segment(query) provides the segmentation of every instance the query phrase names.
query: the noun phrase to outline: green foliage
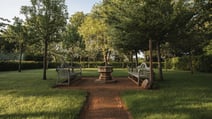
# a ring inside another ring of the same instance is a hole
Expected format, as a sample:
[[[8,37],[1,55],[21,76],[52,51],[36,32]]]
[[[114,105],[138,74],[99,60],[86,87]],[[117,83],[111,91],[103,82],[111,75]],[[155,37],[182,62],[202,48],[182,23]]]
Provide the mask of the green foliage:
[[[95,14],[88,14],[90,15],[86,16],[84,21],[81,26],[80,28],[79,26],[79,32],[83,37],[84,42],[86,47],[85,48],[88,52],[92,54],[97,55],[98,52],[101,51],[103,55],[103,60],[104,58],[105,65],[107,65],[109,56],[110,56],[112,48],[111,43],[112,45],[111,39],[108,33],[110,30],[108,26],[103,19]],[[98,8],[94,9],[96,8],[94,6],[93,12],[98,11]]]
[[[212,72],[212,65],[211,67],[212,61],[212,56],[210,55],[202,55],[200,56],[193,56],[192,59],[192,63],[194,70],[194,71],[207,72]],[[176,57],[168,59],[167,63],[168,67],[166,68],[170,69],[185,70],[190,70],[189,62],[190,62],[189,56],[185,56],[181,57]]]
[[[18,62],[12,61],[1,61],[0,64],[0,71],[13,71],[18,69]],[[43,66],[42,62],[32,61],[23,61],[22,64],[22,69],[26,70],[27,69],[41,69]],[[73,62],[72,66],[79,66],[79,65],[83,68],[98,68],[96,67],[104,65],[104,63],[99,61],[100,62]],[[115,68],[127,68],[129,66],[134,66],[135,68],[135,63],[131,64],[133,63],[125,62],[109,62],[111,63],[109,65],[113,66]],[[49,68],[56,68],[61,65],[61,63],[51,62],[49,62],[48,67]],[[157,68],[158,66],[157,62],[153,62],[153,68]],[[163,68],[165,64],[163,62],[162,64]],[[147,63],[148,66],[149,64],[149,62],[145,62]],[[69,63],[67,64],[71,65],[71,63]]]
[[[0,17],[0,36],[2,31],[3,32],[5,29],[3,29],[7,26],[10,21],[7,19]],[[8,23],[5,23],[6,22]]]
[[[176,13],[175,11],[176,18],[173,25],[173,28],[168,36],[170,40],[170,44],[172,49],[174,50],[176,55],[181,55],[186,53],[198,55],[202,54],[203,48],[208,42],[208,32],[211,29],[208,24],[210,24],[210,20],[209,20],[211,16],[207,13],[210,11],[207,7],[209,7],[211,3],[207,0],[199,1],[200,0],[195,1],[191,1],[189,2],[182,0],[181,0],[174,6]]]
[[[82,57],[80,56],[84,55],[84,43],[82,39],[82,37],[78,31],[79,27],[80,27],[84,20],[85,16],[83,12],[78,12],[74,14],[70,17],[69,23],[66,26],[66,30],[62,33],[63,35],[63,39],[62,46],[66,54],[65,56],[67,59],[71,59],[72,63],[73,61],[73,59],[77,57]],[[65,59],[64,57],[61,59]]]
[[[146,41],[145,35],[143,31],[140,23],[141,19],[141,12],[139,8],[141,8],[142,2],[140,1],[117,0],[116,0],[113,0],[109,1],[104,1],[102,7],[97,12],[101,17],[105,18],[106,23],[110,25],[109,26],[111,30],[109,31],[109,35],[112,36],[113,43],[113,47],[122,52],[126,53],[130,51],[134,51],[138,52],[138,50],[142,50],[147,49],[148,43],[145,43]]]
[[[96,67],[101,66],[105,64],[102,62],[80,62],[79,64],[84,68],[98,68]],[[126,68],[129,63],[127,62],[110,62],[109,66],[110,65],[113,66],[115,68]]]
[[[158,82],[160,86],[160,89],[152,90],[126,91],[121,94],[121,96],[128,109],[131,113],[134,119],[208,119],[212,118],[211,110],[212,106],[211,99],[212,101],[212,86],[211,88],[212,79],[211,81],[212,74],[198,73],[193,74],[193,75],[188,72],[178,71],[169,71],[164,73],[165,81]]]
[[[1,62],[0,63],[0,71],[13,71],[18,70],[18,67],[19,63],[17,62],[13,62],[3,61]],[[41,62],[27,61],[23,61],[22,64],[22,69],[26,70],[27,69],[42,69],[43,65],[43,63]],[[48,68],[55,68],[59,66],[61,64],[55,63],[49,63],[48,66]]]
[[[0,61],[14,60],[18,60],[19,58],[19,54],[15,53],[0,53]]]
[[[26,53],[28,54],[24,54],[24,60],[27,61],[42,61],[43,59],[43,55],[41,54],[31,54],[33,53],[30,54]]]
[[[199,57],[199,65],[198,70],[202,72],[212,72],[212,55],[203,55]]]
[[[212,39],[211,39],[208,44],[208,45],[205,46],[203,50],[206,52],[206,55],[212,55]],[[212,30],[211,31],[212,33]]]
[[[47,64],[48,46],[53,42],[57,42],[61,40],[61,33],[65,28],[66,22],[68,15],[67,11],[67,7],[65,4],[65,0],[53,0],[55,1],[49,0],[31,0],[31,6],[22,6],[21,11],[21,13],[25,15],[26,17],[26,22],[29,27],[32,31],[32,33],[35,39],[34,39],[36,43],[41,43],[42,46],[43,44],[43,52],[44,56],[43,61],[43,80],[47,80],[46,75]]]
[[[78,30],[82,23],[83,23],[85,15],[81,12],[78,12],[76,13],[70,17],[69,25],[68,23],[66,27],[66,31],[64,31],[63,38],[64,36],[63,44],[68,50],[71,47],[73,50],[73,47],[80,46],[82,42],[82,36],[79,34]]]
[[[42,72],[41,70],[27,70],[29,71],[24,71],[20,73],[16,72],[0,72],[0,109],[1,111],[0,118],[5,119],[62,119],[77,119],[80,111],[86,99],[86,95],[87,93],[83,91],[73,90],[54,89],[52,86],[55,85],[56,75],[56,70],[48,70],[48,76],[51,80],[46,81],[40,80]]]

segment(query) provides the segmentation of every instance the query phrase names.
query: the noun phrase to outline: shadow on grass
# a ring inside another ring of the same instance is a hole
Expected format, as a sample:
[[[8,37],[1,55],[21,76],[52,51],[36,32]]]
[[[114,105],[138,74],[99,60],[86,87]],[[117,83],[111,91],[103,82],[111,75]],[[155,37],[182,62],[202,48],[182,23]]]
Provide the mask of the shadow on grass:
[[[204,102],[200,102],[194,99],[192,100],[182,100],[174,101],[170,99],[164,99],[164,97],[160,97],[158,98],[153,99],[151,98],[146,98],[134,100],[128,108],[131,112],[134,118],[135,119],[150,119],[154,118],[161,119],[211,119],[212,117],[211,111],[212,111],[210,107],[204,106]],[[203,100],[206,101],[211,101],[209,100]]]
[[[132,114],[135,119],[212,119],[212,86],[211,88],[212,81],[210,77],[212,76],[211,74],[196,74],[192,75],[185,72],[178,72],[176,73],[172,72],[165,75],[167,80],[160,82],[160,90],[134,91],[126,91],[122,93],[122,98],[125,102],[129,110]]]
[[[43,111],[39,112],[35,112],[21,113],[4,114],[0,114],[0,118],[3,119],[23,119],[30,118],[34,119],[35,118],[50,119],[77,119],[79,117],[79,113],[76,113],[80,110],[76,109],[67,109],[65,110],[55,111],[51,112],[47,112]]]

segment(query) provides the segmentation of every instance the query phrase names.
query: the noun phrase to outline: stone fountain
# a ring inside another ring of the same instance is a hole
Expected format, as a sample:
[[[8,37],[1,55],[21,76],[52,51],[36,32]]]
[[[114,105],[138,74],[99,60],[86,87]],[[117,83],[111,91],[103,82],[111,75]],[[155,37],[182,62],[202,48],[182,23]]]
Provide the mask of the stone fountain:
[[[99,77],[96,81],[95,79],[95,82],[100,83],[113,83],[117,81],[112,78],[113,67],[111,66],[98,66]]]

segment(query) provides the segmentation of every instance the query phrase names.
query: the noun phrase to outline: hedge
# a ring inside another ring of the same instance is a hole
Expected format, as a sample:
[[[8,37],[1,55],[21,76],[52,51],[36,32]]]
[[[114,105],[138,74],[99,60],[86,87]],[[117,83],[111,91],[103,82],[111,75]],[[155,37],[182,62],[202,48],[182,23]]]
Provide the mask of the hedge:
[[[206,72],[212,72],[212,55],[202,55],[200,56],[193,56],[192,58],[192,62],[193,68],[195,71]],[[190,65],[189,67],[190,61],[190,60],[188,56],[183,56],[185,57],[176,57],[168,59],[167,62],[168,69],[181,70],[190,70]]]
[[[7,62],[3,61],[1,62],[0,63],[0,71],[9,71],[18,70],[18,67],[19,63],[17,62],[11,62],[13,61]],[[43,63],[41,62],[35,62],[29,61],[31,62],[25,61],[23,62],[22,63],[21,67],[23,70],[28,69],[39,69],[43,68]],[[55,68],[60,64],[56,63],[49,63],[48,67],[51,68]]]
[[[2,61],[1,63],[0,61],[0,71],[7,71],[18,70],[18,62],[11,61],[9,62]],[[28,69],[39,69],[43,68],[43,64],[42,62],[28,61],[23,61],[22,64],[22,68],[23,70]],[[96,68],[101,65],[104,65],[104,63],[100,62],[77,62],[73,63],[73,66],[78,65],[79,65],[84,68]],[[127,66],[135,66],[135,63],[131,64],[133,63],[125,62],[110,62],[110,66],[111,65],[115,68],[127,68]],[[48,68],[55,68],[61,65],[60,63],[52,63],[52,62],[48,64]],[[153,62],[153,68],[157,68],[157,62]],[[148,61],[147,64],[148,65],[149,65]],[[70,66],[70,63],[69,64]]]
[[[202,72],[212,72],[212,55],[204,55],[200,56],[196,56],[192,57],[192,62],[194,70]],[[189,57],[187,56],[183,56],[185,57],[177,57],[171,58],[166,60],[166,62],[162,62],[162,67],[164,68],[171,69],[186,70],[190,70],[189,63]],[[1,62],[0,63],[0,71],[5,71],[18,70],[18,62],[9,62],[3,61]],[[43,63],[41,62],[27,61],[23,61],[22,64],[22,69],[39,69],[43,68]],[[84,68],[97,68],[97,66],[103,65],[103,62],[76,62],[72,65],[80,65]],[[125,68],[128,66],[135,66],[135,63],[132,64],[128,62],[110,62],[110,66],[111,65],[115,68]],[[56,63],[52,62],[48,64],[49,69],[50,68],[55,68],[61,65],[60,63]],[[158,66],[157,62],[153,62],[153,68],[157,68]],[[149,65],[148,61],[147,64],[148,65]]]

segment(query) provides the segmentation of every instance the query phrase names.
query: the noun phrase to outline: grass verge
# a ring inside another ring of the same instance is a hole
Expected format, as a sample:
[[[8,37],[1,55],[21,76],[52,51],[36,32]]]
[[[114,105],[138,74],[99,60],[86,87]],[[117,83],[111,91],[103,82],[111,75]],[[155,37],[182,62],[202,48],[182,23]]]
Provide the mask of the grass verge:
[[[153,90],[131,91],[126,91],[121,94],[121,96],[125,103],[128,109],[132,114],[134,119],[212,119],[212,85],[211,87],[212,81],[212,74],[198,73],[193,74],[193,75],[188,72],[178,71],[168,71],[170,72],[164,72],[165,81],[159,82],[160,88],[159,90]]]
[[[42,70],[30,70],[24,71],[20,73],[12,71],[10,72],[0,72],[0,118],[3,119],[76,119],[83,104],[86,98],[86,92],[83,91],[73,90],[58,89],[50,88],[55,84],[56,78],[56,74],[55,70],[48,70],[47,74],[48,80],[42,80]]]

